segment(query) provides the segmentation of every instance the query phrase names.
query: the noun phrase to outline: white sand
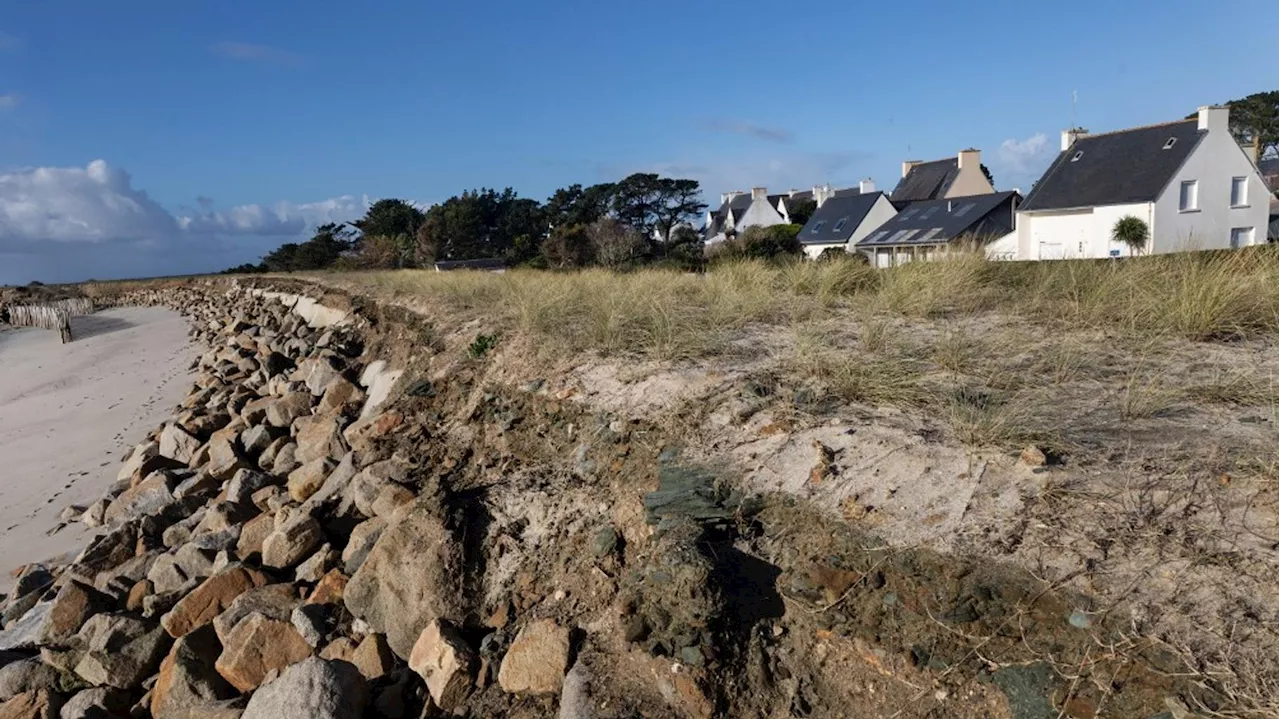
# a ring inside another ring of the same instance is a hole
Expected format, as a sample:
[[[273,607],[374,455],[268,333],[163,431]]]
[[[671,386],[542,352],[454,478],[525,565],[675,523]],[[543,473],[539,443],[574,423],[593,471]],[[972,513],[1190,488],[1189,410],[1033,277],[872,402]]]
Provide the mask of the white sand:
[[[117,474],[124,451],[142,440],[148,431],[168,418],[190,385],[188,366],[199,350],[186,339],[186,322],[176,313],[162,308],[113,308],[91,316],[73,318],[74,343],[62,345],[56,332],[32,329],[0,331],[0,592],[11,586],[10,571],[20,565],[83,549],[95,531],[75,521],[51,535],[63,509],[71,504],[87,505],[98,499]]]

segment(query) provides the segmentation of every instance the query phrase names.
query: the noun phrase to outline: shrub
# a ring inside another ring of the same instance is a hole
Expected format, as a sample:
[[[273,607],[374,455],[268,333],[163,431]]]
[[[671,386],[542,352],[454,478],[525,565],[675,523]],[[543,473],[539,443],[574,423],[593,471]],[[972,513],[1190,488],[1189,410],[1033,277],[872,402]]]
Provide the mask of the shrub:
[[[1141,254],[1145,249],[1150,236],[1149,228],[1145,222],[1135,216],[1127,215],[1117,221],[1112,231],[1112,240],[1124,244],[1129,247],[1131,254]]]

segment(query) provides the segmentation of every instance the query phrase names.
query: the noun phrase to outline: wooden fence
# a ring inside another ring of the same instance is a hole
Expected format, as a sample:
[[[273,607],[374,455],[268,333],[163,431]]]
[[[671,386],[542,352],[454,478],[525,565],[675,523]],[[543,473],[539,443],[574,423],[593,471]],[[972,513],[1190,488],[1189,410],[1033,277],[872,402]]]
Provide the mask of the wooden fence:
[[[8,323],[16,327],[34,327],[51,330],[59,330],[63,343],[71,342],[70,317],[91,314],[95,311],[92,299],[86,298],[74,298],[33,305],[11,305],[4,307],[3,315],[7,315]]]

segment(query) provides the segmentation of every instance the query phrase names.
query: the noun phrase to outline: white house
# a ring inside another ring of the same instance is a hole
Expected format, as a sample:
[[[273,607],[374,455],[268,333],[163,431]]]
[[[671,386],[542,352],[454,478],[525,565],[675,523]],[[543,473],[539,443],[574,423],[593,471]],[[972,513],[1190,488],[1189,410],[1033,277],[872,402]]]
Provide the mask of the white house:
[[[1227,107],[1200,107],[1197,118],[1100,134],[1079,130],[1062,132],[1062,151],[1019,207],[1017,227],[1017,259],[1101,258],[1129,255],[1129,248],[1110,239],[1117,220],[1129,215],[1145,221],[1151,236],[1143,253],[1163,253],[1189,249],[1229,248],[1266,243],[1270,194],[1261,174],[1229,132]]]
[[[839,194],[828,199],[815,212],[798,234],[806,258],[815,259],[828,249],[837,248],[853,253],[855,245],[872,231],[882,225],[896,214],[896,210],[884,192],[876,192],[868,180],[860,186],[868,190],[864,193]]]
[[[781,199],[788,195],[769,195],[766,187],[754,187],[749,195],[739,191],[733,191],[722,195],[722,205],[716,212],[708,211],[703,233],[705,243],[709,246],[725,240],[728,236],[739,233],[751,226],[770,226],[790,223]]]

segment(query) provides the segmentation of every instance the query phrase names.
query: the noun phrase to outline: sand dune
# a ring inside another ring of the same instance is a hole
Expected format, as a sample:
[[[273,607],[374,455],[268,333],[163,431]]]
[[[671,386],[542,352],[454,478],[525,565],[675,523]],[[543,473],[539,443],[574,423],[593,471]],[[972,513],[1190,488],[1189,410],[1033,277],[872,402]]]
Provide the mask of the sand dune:
[[[61,345],[57,333],[30,329],[0,331],[0,592],[12,583],[8,572],[19,565],[83,548],[92,531],[76,521],[49,535],[68,504],[86,505],[97,499],[116,475],[124,451],[143,439],[147,431],[167,418],[188,387],[188,365],[199,349],[187,343],[185,322],[177,313],[161,308],[137,307],[112,309],[73,320],[74,343]]]

